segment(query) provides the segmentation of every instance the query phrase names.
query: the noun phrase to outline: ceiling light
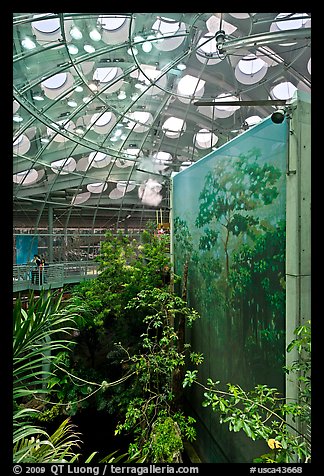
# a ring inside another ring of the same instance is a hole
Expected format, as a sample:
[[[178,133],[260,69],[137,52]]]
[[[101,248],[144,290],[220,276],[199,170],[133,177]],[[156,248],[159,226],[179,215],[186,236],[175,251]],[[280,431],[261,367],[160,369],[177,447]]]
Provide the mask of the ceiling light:
[[[93,91],[98,91],[98,87],[99,83],[98,81],[91,81],[90,83],[89,81],[88,87]]]
[[[75,89],[76,92],[82,92],[83,90],[82,86],[77,86]]]
[[[87,44],[84,45],[84,50],[89,53],[91,53],[95,52],[95,48],[91,45]]]
[[[137,42],[141,42],[144,41],[144,38],[140,36],[135,36],[133,40],[133,41],[137,43]]]
[[[134,55],[135,57],[138,53],[138,52],[137,48],[133,47],[131,49],[130,47],[127,51],[127,53],[130,55]]]
[[[135,88],[140,89],[142,91],[146,90],[147,88],[146,86],[140,83],[136,83],[135,86]]]
[[[149,53],[152,49],[152,43],[147,41],[142,44],[142,48],[144,52]]]
[[[83,134],[85,132],[85,128],[81,126],[78,126],[75,130],[74,132],[78,134]]]
[[[24,48],[29,50],[32,49],[36,48],[36,45],[30,38],[26,37],[27,38],[23,39],[21,43]]]
[[[94,41],[100,41],[101,39],[101,35],[97,29],[95,28],[93,28],[90,32],[89,34],[90,38]]]
[[[122,100],[126,98],[126,93],[124,91],[120,91],[117,97],[118,97],[118,99]]]
[[[75,107],[77,106],[77,102],[73,100],[68,100],[67,103],[70,107]]]
[[[83,36],[81,31],[75,26],[73,26],[70,31],[70,34],[73,39],[78,40],[82,39],[82,35]]]
[[[23,120],[23,119],[19,114],[15,114],[14,116],[13,114],[13,121],[16,122],[22,122]]]
[[[177,65],[177,69],[181,70],[185,70],[186,69],[186,65],[182,63],[180,63]]]
[[[78,49],[77,46],[76,46],[72,44],[70,44],[69,46],[68,44],[68,49],[69,53],[73,55],[73,54],[77,54],[78,53]]]
[[[33,95],[33,99],[37,101],[42,101],[44,100],[44,96],[42,92],[38,93],[36,93]]]
[[[115,136],[118,137],[122,135],[122,130],[121,129],[117,129],[114,133]]]

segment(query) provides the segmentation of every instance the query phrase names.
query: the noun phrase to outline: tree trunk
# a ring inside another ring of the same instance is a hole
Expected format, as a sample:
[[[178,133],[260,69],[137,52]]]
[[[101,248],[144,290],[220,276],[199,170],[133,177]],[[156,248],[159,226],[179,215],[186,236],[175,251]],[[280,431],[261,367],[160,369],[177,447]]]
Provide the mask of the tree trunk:
[[[182,384],[184,377],[184,366],[182,366],[173,371],[172,382],[172,386],[173,392],[175,396],[174,404],[177,408],[182,405],[183,389]],[[177,349],[179,353],[184,352],[185,336],[185,318],[183,314],[180,314],[177,331],[178,339]],[[187,292],[188,270],[188,261],[186,261],[184,265],[183,280],[182,290],[181,297],[186,303],[187,300]]]

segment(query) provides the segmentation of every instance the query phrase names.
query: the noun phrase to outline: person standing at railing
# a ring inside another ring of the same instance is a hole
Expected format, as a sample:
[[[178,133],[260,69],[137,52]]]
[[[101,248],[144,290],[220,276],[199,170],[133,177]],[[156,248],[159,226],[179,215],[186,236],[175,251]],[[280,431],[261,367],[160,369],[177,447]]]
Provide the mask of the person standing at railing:
[[[40,266],[40,284],[42,284],[46,282],[46,270],[48,269],[48,265],[45,260],[45,259],[44,255],[41,259]]]
[[[34,267],[32,270],[31,274],[32,276],[32,284],[39,284],[40,279],[40,271],[41,259],[39,255],[37,254],[35,254],[33,259]]]

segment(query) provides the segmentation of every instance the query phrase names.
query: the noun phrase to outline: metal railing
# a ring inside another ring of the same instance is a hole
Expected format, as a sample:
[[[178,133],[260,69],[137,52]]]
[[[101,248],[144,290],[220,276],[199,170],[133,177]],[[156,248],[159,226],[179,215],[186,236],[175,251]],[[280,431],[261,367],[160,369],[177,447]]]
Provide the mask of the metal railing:
[[[71,262],[66,262],[47,264],[42,268],[29,265],[13,265],[13,290],[17,291],[29,289],[54,288],[61,287],[65,284],[70,283],[77,283],[89,279],[95,278],[98,274],[98,263],[91,261],[75,261]]]

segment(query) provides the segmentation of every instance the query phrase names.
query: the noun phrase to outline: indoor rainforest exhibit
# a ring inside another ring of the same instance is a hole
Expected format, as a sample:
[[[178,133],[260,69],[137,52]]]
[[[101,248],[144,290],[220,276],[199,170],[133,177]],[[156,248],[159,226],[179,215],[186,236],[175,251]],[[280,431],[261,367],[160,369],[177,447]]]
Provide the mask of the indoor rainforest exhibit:
[[[152,464],[196,469],[204,463],[299,464],[311,462],[311,13],[37,13],[13,13],[13,350],[12,357],[13,463],[86,465],[106,463],[136,467]]]

